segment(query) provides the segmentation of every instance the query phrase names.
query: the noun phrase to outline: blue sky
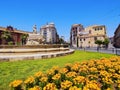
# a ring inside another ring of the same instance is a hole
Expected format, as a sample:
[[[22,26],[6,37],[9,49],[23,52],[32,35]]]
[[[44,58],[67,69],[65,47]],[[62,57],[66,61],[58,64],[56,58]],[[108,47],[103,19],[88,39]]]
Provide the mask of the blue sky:
[[[32,28],[35,23],[37,25],[37,29],[39,32],[40,27],[45,24],[50,22],[54,22],[56,26],[58,34],[61,36],[64,36],[66,40],[68,40],[70,36],[70,29],[72,24],[76,24],[77,23],[81,24],[85,27],[92,25],[105,25],[107,29],[107,35],[109,36],[113,36],[114,34],[114,32],[120,22],[120,0],[0,0],[0,26],[4,26],[5,27],[9,25],[13,26],[14,28],[18,28],[18,29],[32,32]]]

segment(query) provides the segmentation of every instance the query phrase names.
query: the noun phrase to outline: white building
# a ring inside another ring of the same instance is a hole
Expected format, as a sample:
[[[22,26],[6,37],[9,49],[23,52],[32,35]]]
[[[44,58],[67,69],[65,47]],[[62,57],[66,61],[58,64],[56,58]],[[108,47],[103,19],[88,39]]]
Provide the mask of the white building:
[[[42,35],[44,37],[45,41],[45,43],[49,44],[53,44],[57,43],[58,39],[58,36],[57,31],[55,27],[54,23],[50,23],[46,25],[45,25],[40,28],[40,35]]]

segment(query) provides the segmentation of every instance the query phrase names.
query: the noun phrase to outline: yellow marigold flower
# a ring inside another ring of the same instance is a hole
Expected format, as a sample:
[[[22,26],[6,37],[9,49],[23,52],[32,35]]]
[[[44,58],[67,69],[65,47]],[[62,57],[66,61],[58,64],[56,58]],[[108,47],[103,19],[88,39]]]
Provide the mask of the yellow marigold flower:
[[[81,76],[77,76],[77,77],[73,79],[73,80],[75,84],[79,84],[85,82],[85,77]]]
[[[23,82],[26,84],[30,84],[35,82],[33,81],[35,81],[33,76],[32,76],[28,78]]]
[[[10,87],[14,87],[14,88],[19,86],[24,82],[21,80],[15,80],[9,84]]]
[[[60,69],[59,66],[55,66],[51,68],[54,70],[59,70]]]
[[[84,65],[80,67],[79,72],[88,72],[88,68],[89,69],[87,65]]]
[[[66,75],[66,77],[70,78],[71,77],[76,77],[77,73],[75,72],[68,72]]]
[[[107,88],[106,90],[113,90],[111,88]]]
[[[95,66],[94,60],[90,60],[88,64],[88,67],[92,67]]]
[[[105,70],[105,67],[103,65],[99,65],[98,63],[97,68],[99,70]]]
[[[84,86],[83,90],[101,90],[100,87],[100,86],[97,82],[93,80],[94,81],[92,81],[86,82],[88,83]]]
[[[42,89],[45,90],[56,90],[57,89],[55,84],[53,83],[49,83]]]
[[[53,69],[51,69],[47,71],[48,76],[49,75],[53,75],[55,73]]]
[[[33,75],[36,77],[40,77],[44,74],[40,71],[36,73]]]
[[[98,79],[98,75],[87,75],[87,78],[91,80],[92,79],[93,80],[94,79]]]
[[[67,67],[65,66],[70,66],[71,68],[72,64],[70,63],[68,63],[64,66]]]
[[[93,72],[98,72],[97,68],[93,67],[92,67],[88,69],[90,70],[88,71]]]
[[[80,67],[80,63],[75,63],[75,64],[71,66],[71,69],[75,71],[78,71]]]
[[[61,88],[63,89],[67,89],[72,86],[73,83],[71,81],[65,80],[67,81],[61,82]]]
[[[57,80],[60,79],[61,75],[62,74],[57,74],[52,77],[53,80]]]
[[[60,68],[60,73],[63,73],[64,74],[68,72],[68,69],[66,68],[62,68],[61,70]]]
[[[48,78],[47,77],[43,77],[39,80],[42,82],[47,82]]]
[[[82,89],[75,86],[73,86],[68,89],[70,90],[82,90]]]
[[[115,70],[113,69],[109,69],[107,70],[111,73],[115,73]]]
[[[116,80],[120,80],[120,75],[116,73],[115,72],[112,76],[112,77],[118,79]]]
[[[106,72],[108,71],[100,71],[100,75],[104,77],[111,77],[112,75],[113,74]]]
[[[103,82],[107,83],[108,84],[112,84],[113,82],[111,78],[107,77],[103,78],[102,77]]]
[[[41,90],[39,86],[33,86],[35,87],[28,89],[31,90]]]

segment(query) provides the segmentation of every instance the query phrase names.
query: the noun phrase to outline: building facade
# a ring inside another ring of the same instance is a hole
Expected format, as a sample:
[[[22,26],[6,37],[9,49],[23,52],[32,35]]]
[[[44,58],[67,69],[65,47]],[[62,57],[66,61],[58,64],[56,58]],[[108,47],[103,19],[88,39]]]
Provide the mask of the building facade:
[[[74,47],[78,47],[78,37],[80,33],[84,31],[84,29],[83,25],[79,24],[73,24],[71,28],[70,35],[70,45]]]
[[[113,44],[114,47],[119,48],[120,48],[120,23],[114,33]]]
[[[0,27],[0,45],[22,45],[26,43],[27,35],[28,37],[28,32],[26,32],[19,30],[16,29],[11,26],[6,26],[8,27]]]
[[[46,25],[45,25],[40,28],[40,35],[42,35],[44,37],[46,45],[47,44],[56,44],[57,43],[59,39],[58,40],[59,36],[57,33],[57,31],[55,27],[54,23],[50,23]]]
[[[94,26],[90,26],[86,28],[84,28],[81,30],[77,31],[75,35],[73,33],[71,35],[73,34],[74,36],[75,37],[77,38],[73,39],[74,40],[71,39],[73,43],[74,41],[75,39],[75,43],[73,44],[77,44],[76,45],[72,45],[72,46],[84,48],[82,47],[97,47],[97,44],[95,44],[96,39],[97,40],[102,40],[102,41],[107,37],[106,32],[106,27],[103,25],[92,25]]]

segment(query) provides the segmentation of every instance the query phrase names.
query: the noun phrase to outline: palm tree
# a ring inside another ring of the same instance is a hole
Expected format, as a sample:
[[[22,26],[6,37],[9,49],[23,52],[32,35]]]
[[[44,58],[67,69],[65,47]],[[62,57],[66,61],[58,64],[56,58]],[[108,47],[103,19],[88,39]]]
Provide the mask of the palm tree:
[[[3,45],[4,44],[8,44],[8,42],[11,42],[13,40],[12,37],[11,33],[7,31],[3,31],[1,37]]]
[[[22,34],[21,38],[22,42],[22,45],[26,44],[26,41],[29,35],[27,34]]]

